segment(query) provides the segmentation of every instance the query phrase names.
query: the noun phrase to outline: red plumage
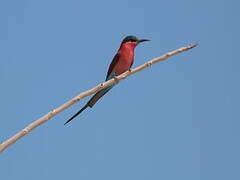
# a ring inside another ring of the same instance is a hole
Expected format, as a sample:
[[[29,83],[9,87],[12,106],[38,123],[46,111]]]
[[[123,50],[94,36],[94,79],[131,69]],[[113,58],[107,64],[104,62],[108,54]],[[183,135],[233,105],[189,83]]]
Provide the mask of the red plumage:
[[[113,72],[117,75],[119,75],[130,69],[133,64],[134,58],[134,50],[137,45],[137,42],[125,42],[127,43],[122,43],[117,53],[114,57],[110,65],[108,70],[106,79],[108,79],[109,75]]]

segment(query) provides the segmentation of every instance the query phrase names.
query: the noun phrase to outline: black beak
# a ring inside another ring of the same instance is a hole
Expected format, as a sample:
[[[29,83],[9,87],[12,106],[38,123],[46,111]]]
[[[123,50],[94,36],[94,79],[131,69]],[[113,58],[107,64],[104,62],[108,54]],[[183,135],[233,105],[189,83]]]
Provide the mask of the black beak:
[[[139,43],[147,41],[151,41],[146,39],[142,39],[137,41]]]

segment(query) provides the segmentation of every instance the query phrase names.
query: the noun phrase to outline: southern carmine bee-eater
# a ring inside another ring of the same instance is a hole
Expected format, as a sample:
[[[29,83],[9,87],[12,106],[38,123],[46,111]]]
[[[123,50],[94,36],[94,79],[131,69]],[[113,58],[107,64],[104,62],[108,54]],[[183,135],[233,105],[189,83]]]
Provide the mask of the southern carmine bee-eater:
[[[126,36],[122,41],[119,49],[113,59],[109,67],[106,77],[106,81],[107,81],[129,70],[133,64],[134,60],[134,51],[136,46],[142,42],[146,41],[150,41],[146,39],[139,39],[135,36]],[[85,106],[84,106],[75,114],[67,121],[64,123],[66,124],[70,122],[72,120],[88,107],[92,108],[98,100],[108,92],[115,84],[112,85],[103,89],[98,92],[87,102]]]

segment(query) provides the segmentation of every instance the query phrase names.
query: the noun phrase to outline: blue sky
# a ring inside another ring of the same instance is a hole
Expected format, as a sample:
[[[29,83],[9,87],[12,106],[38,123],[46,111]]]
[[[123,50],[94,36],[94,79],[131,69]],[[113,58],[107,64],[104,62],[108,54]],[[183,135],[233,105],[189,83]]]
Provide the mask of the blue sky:
[[[117,50],[120,42],[127,35],[135,35],[141,38],[152,40],[137,47],[134,67],[174,49],[198,42],[200,46],[188,52],[183,53],[130,77],[118,85],[93,108],[88,110],[67,126],[63,126],[64,122],[88,100],[86,99],[58,115],[16,143],[0,155],[1,179],[7,180],[44,179],[78,179],[93,180],[98,179],[111,180],[134,179],[143,180],[147,179],[184,180],[240,179],[239,170],[240,157],[239,128],[239,94],[240,90],[239,81],[240,74],[239,67],[239,2],[231,0],[193,1],[187,0],[139,1],[100,1],[62,0],[22,1],[0,1],[0,78],[1,84],[0,103],[1,111],[0,142],[13,135],[28,124],[65,102],[79,93],[95,86],[104,80],[108,66]]]

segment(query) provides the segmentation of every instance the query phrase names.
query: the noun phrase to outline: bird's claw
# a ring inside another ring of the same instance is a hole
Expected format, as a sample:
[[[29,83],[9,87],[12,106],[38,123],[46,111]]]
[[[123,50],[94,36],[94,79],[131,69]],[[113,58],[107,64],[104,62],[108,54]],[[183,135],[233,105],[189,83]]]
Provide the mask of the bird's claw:
[[[120,82],[119,81],[117,77],[113,77],[114,80],[116,84]]]

